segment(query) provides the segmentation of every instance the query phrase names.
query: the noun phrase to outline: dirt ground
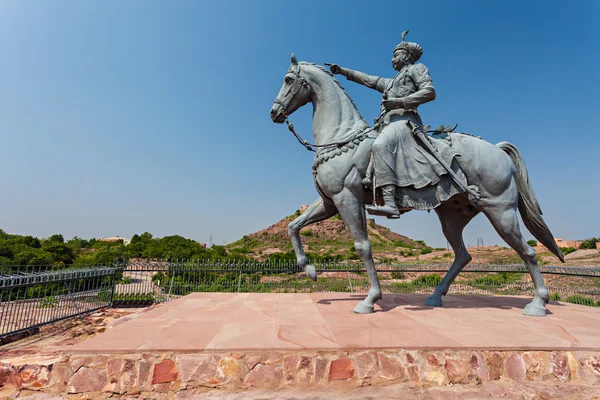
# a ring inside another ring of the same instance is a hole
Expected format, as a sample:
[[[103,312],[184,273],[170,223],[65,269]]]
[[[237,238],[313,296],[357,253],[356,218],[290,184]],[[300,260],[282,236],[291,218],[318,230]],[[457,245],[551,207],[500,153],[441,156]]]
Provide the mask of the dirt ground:
[[[55,346],[67,346],[72,345],[104,331],[122,317],[141,311],[146,309],[136,308],[106,308],[84,316],[80,318],[77,317],[40,327],[38,333],[29,336],[25,336],[19,339],[1,346],[0,349],[0,360],[22,355],[39,353],[42,354],[52,353]]]

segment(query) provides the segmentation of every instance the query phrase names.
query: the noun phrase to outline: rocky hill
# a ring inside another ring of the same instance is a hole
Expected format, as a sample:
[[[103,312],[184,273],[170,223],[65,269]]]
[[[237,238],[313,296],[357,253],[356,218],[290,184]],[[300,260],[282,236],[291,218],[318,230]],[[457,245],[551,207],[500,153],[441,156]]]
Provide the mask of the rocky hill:
[[[318,258],[358,258],[354,248],[354,242],[350,233],[341,219],[337,215],[327,220],[315,223],[304,228],[300,232],[304,248],[309,257]],[[293,249],[287,233],[288,223],[301,214],[300,209],[297,212],[262,230],[245,236],[241,239],[226,246],[228,251],[233,252],[245,253],[259,259],[270,257],[277,254],[293,258]],[[371,218],[368,222],[368,232],[375,257],[379,259],[412,257],[424,253],[428,253],[432,251],[424,242],[415,240],[392,231],[383,226],[377,224]]]
[[[370,219],[368,223],[368,233],[372,246],[374,258],[379,261],[434,262],[451,263],[454,257],[452,250],[430,248],[425,243],[394,232]],[[306,254],[312,259],[358,259],[350,233],[339,217],[335,216],[327,220],[310,225],[301,230],[301,237]],[[229,255],[241,254],[260,260],[276,257],[291,259],[295,258],[287,231],[287,225],[303,211],[304,207],[295,213],[264,229],[245,236],[241,239],[226,246]],[[522,262],[516,252],[511,248],[500,246],[472,246],[467,249],[473,258],[473,263]],[[566,256],[568,264],[577,265],[600,266],[600,250],[580,250]],[[561,265],[558,259],[539,243],[535,248],[541,265]]]

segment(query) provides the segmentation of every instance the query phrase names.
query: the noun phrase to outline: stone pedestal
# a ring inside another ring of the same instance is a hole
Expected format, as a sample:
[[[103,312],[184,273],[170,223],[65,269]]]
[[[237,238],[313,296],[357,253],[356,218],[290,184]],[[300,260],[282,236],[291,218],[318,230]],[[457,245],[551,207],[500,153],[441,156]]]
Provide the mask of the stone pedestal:
[[[387,295],[372,315],[355,315],[352,309],[361,296],[353,294],[244,294],[198,293],[133,315],[103,333],[75,345],[31,355],[0,359],[0,386],[54,393],[141,394],[145,397],[188,389],[219,388],[226,390],[327,387],[401,384],[424,387],[453,384],[472,385],[500,380],[553,382],[563,384],[600,385],[600,309],[568,304],[550,304],[548,317],[534,318],[521,315],[521,309],[530,299],[515,297],[452,296],[445,298],[444,309],[423,307],[425,295]]]

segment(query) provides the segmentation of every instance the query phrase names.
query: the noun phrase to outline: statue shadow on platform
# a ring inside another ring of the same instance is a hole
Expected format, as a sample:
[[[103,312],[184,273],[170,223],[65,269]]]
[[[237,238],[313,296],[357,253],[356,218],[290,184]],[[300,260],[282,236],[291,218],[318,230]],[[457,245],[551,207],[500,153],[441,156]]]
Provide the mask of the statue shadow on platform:
[[[504,296],[485,296],[463,295],[451,295],[447,297],[443,307],[439,307],[443,309],[479,309],[492,308],[506,310],[515,308],[522,309],[529,301],[527,297]],[[438,307],[433,307],[424,305],[424,301],[428,295],[426,294],[413,294],[409,295],[397,294],[388,294],[381,300],[376,303],[379,307],[374,310],[375,313],[380,312],[387,312],[399,307],[403,307],[407,311],[423,311],[432,310]],[[341,298],[321,299],[316,303],[328,305],[334,302],[353,301],[364,296],[361,294],[352,294],[345,298]],[[560,302],[550,301],[550,304],[557,306],[563,306]],[[554,314],[551,311],[546,309],[548,315]]]

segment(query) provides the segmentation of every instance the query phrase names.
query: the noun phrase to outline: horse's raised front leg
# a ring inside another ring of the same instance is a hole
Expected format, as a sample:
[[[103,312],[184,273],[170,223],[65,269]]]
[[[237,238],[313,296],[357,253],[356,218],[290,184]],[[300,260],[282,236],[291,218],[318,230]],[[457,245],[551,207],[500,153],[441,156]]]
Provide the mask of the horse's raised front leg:
[[[355,307],[354,312],[364,314],[373,312],[375,302],[382,299],[382,295],[379,280],[372,255],[371,246],[368,237],[364,204],[353,192],[346,188],[332,198],[342,219],[353,237],[356,250],[361,257],[366,267],[370,282],[370,289],[366,298]]]
[[[320,198],[315,201],[298,217],[288,224],[288,235],[290,236],[299,267],[303,269],[308,277],[316,282],[317,276],[314,266],[308,264],[308,260],[303,249],[299,232],[304,227],[315,222],[321,221],[333,216],[338,212],[334,205],[330,202],[322,201],[324,199]]]

